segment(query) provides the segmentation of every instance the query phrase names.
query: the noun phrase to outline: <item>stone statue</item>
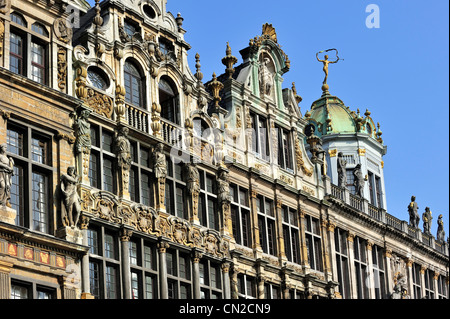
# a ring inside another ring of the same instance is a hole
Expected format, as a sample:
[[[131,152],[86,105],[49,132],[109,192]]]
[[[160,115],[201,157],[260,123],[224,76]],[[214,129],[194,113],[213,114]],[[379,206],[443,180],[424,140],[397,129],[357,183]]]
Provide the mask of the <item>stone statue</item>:
[[[395,280],[395,283],[393,292],[391,295],[391,299],[409,299],[408,297],[408,293],[406,287],[406,278],[403,274],[399,274]]]
[[[411,202],[408,206],[408,210],[410,218],[410,226],[415,228],[418,229],[420,220],[420,217],[418,213],[418,206],[416,202],[415,203],[416,197],[412,195]]]
[[[444,228],[443,215],[441,214],[438,218],[438,226],[437,235],[436,237],[438,242],[442,244],[443,243],[445,242],[445,232]]]
[[[364,196],[364,184],[365,180],[363,174],[361,170],[361,164],[357,164],[353,172],[354,177],[355,177],[354,181],[354,185],[356,189],[356,195],[360,196],[362,199]]]
[[[228,179],[228,172],[224,170],[220,174],[218,181],[217,179],[218,191],[218,199],[219,203],[228,202],[228,204],[231,200],[230,195],[230,189]]]
[[[81,200],[78,194],[77,189],[80,179],[75,172],[75,167],[69,167],[66,174],[62,175],[61,180],[61,187],[63,202],[65,209],[62,214],[62,219],[63,225],[67,227],[69,226],[73,228],[77,226],[81,211]]]
[[[346,161],[342,152],[341,151],[338,155],[337,165],[338,169],[337,168],[338,174],[338,186],[344,188],[346,187],[347,183],[347,176],[346,169],[347,161]]]
[[[424,212],[422,217],[423,221],[424,233],[428,235],[431,235],[431,231],[432,219],[433,219],[432,214],[429,207],[426,207],[425,212]]]
[[[76,137],[75,146],[75,152],[77,155],[86,151],[91,151],[91,140],[90,123],[87,121],[92,112],[89,110],[82,110],[80,116],[75,119],[74,128]]]
[[[270,60],[269,58],[264,58],[263,62],[259,68],[259,74],[260,92],[265,95],[271,95],[271,93],[273,85],[273,76],[271,72],[268,67]]]
[[[158,179],[162,178],[166,178],[167,174],[167,166],[166,157],[163,151],[165,146],[161,143],[155,147],[155,148],[153,156],[154,162],[154,169],[155,177]]]
[[[330,51],[335,50],[336,50],[336,54],[338,54],[336,49],[329,49],[331,50],[321,51],[316,54],[316,57],[318,61],[323,63],[323,70],[325,74],[325,78],[323,82],[324,85],[328,84],[327,83],[328,76],[328,72],[329,64],[334,64],[340,61],[340,59],[338,55],[336,61],[330,61],[328,60],[329,56],[327,55],[324,56],[324,60],[320,60],[318,55],[321,53]]]
[[[11,208],[10,200],[11,194],[11,189],[12,177],[14,174],[14,160],[6,155],[7,147],[7,143],[0,145],[0,206],[5,206]]]
[[[131,147],[128,138],[129,129],[126,127],[121,127],[118,131],[115,136],[115,148],[118,160],[118,162],[119,166],[125,168],[125,169],[130,167],[132,161],[131,152]]]
[[[187,189],[190,194],[198,194],[200,191],[200,176],[199,172],[197,168],[197,164],[193,163],[194,164],[187,165]]]

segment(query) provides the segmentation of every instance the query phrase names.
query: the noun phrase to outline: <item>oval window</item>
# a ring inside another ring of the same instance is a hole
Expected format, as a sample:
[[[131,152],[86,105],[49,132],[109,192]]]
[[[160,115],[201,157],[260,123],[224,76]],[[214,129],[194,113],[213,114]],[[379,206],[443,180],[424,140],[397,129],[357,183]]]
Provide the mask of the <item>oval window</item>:
[[[148,5],[144,5],[143,8],[143,10],[147,17],[151,19],[155,19],[156,17],[156,13],[154,9],[150,6]]]
[[[101,90],[105,90],[108,89],[109,85],[109,81],[108,77],[105,73],[104,71],[97,67],[93,66],[92,66],[88,68],[88,77],[92,85],[96,88]]]

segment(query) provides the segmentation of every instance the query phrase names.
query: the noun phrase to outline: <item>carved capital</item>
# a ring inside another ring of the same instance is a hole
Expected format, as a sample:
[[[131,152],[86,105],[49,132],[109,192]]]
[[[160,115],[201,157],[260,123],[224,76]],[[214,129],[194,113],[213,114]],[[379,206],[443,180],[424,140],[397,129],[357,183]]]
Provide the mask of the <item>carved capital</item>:
[[[351,243],[355,242],[354,241],[355,235],[354,233],[348,232],[347,241]]]
[[[123,242],[128,242],[130,239],[133,233],[133,231],[129,229],[125,228],[122,228],[120,234],[120,240]]]
[[[334,233],[336,227],[336,223],[332,222],[333,221],[328,221],[328,225],[327,225],[328,227],[327,228],[328,232],[332,232]]]
[[[83,215],[80,218],[80,229],[83,230],[87,230],[89,226],[90,220],[91,219],[87,216]]]
[[[163,241],[159,243],[158,242],[157,246],[159,253],[166,253],[166,250],[170,247],[169,243],[168,243],[164,241]]]
[[[226,262],[227,263],[223,263],[221,266],[223,272],[225,273],[229,273],[230,269],[230,263]]]
[[[392,258],[392,250],[390,249],[385,249],[384,254],[385,258]]]

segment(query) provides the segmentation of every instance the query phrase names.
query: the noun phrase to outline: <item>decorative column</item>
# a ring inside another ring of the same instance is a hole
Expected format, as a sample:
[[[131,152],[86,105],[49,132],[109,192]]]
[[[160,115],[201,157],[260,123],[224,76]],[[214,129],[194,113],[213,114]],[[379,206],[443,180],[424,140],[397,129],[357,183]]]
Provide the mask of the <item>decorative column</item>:
[[[229,273],[230,267],[230,263],[228,262],[224,262],[221,267],[222,273],[223,289],[224,299],[229,300],[227,299],[231,299],[231,292],[230,277]]]
[[[238,279],[238,277],[239,269],[235,264],[232,268],[233,272],[232,271],[231,282],[231,298],[234,299],[239,299]]]
[[[375,279],[374,277],[375,275],[373,267],[372,256],[372,248],[374,244],[372,241],[367,240],[366,245],[366,252],[367,260],[368,272],[369,274],[367,278],[368,282],[365,283],[368,284],[369,298],[370,299],[375,299]]]
[[[81,258],[81,274],[82,290],[81,299],[94,299],[90,292],[90,281],[89,258],[89,251]],[[89,246],[88,239],[88,229],[90,218],[84,215],[82,215],[80,219],[80,227],[82,234],[83,240],[82,244],[85,246]]]
[[[434,293],[435,299],[439,299],[438,294],[438,284],[439,274],[440,276],[439,272],[435,271],[434,273],[433,280]]]
[[[153,158],[155,179],[156,183],[155,186],[156,204],[156,208],[158,212],[166,212],[165,201],[165,187],[167,172],[167,166],[166,157],[164,153],[164,144],[160,143],[154,148]]]
[[[258,278],[257,289],[257,298],[260,299],[266,299],[265,292],[265,282],[267,279],[265,276],[261,275],[260,275],[256,278]]]
[[[299,236],[300,238],[301,260],[301,264],[303,268],[303,270],[309,269],[310,267],[309,261],[308,259],[308,255],[306,243],[306,238],[305,234],[306,226],[306,221],[305,219],[306,215],[304,210],[299,206],[298,210],[299,212],[299,222],[300,232]]]
[[[426,295],[425,292],[425,273],[427,269],[427,267],[423,265],[422,264],[420,271],[420,279],[422,295],[417,299],[421,299]]]
[[[193,285],[194,299],[201,299],[200,280],[200,272],[199,265],[200,261],[203,256],[204,255],[200,252],[194,249],[192,256],[193,258]]]
[[[328,225],[328,221],[322,219],[321,222],[321,235],[322,239],[323,255],[323,267],[325,275],[328,281],[332,279],[332,272],[330,259],[329,252],[328,233],[327,230]]]
[[[258,223],[258,211],[257,206],[258,196],[257,187],[252,181],[251,185],[251,189],[250,192],[251,196],[250,201],[250,211],[252,227],[252,236],[253,234],[252,242],[253,240],[252,248],[258,252],[262,253],[262,247],[260,241],[260,237]]]
[[[336,254],[335,237],[335,233],[336,223],[332,222],[333,221],[328,221],[327,225],[327,229],[329,236],[329,246],[330,250],[329,255],[331,255],[331,266],[332,278],[330,278],[335,280],[333,281],[338,281],[338,275],[337,271],[336,258],[335,259]]]
[[[230,202],[231,204],[229,181],[228,183],[229,178],[229,174],[228,170],[221,168],[218,173],[219,177],[217,180],[218,196],[218,200],[220,209],[219,212],[219,216],[222,217],[221,223],[222,227],[221,230],[222,235],[226,236],[233,237],[232,221],[231,214],[231,209]]]
[[[408,258],[406,261],[407,270],[408,286],[408,291],[411,298],[412,299],[417,299],[417,297],[415,295],[415,291],[413,287],[413,281],[414,281],[412,268],[413,266],[414,261],[413,260]]]
[[[121,243],[122,261],[122,279],[124,296],[122,297],[125,299],[132,299],[131,282],[130,258],[129,245],[129,241],[132,235],[132,230],[128,229],[124,227],[121,231],[120,239]]]
[[[187,188],[189,196],[189,200],[190,222],[195,225],[200,225],[198,214],[198,206],[200,190],[200,177],[199,172],[197,168],[197,163],[191,163],[186,166],[187,172]]]
[[[389,293],[394,286],[394,282],[393,279],[395,274],[393,273],[391,265],[392,251],[391,249],[385,249],[384,253],[386,269],[387,284],[387,288],[388,292]]]
[[[10,273],[13,266],[13,264],[5,261],[0,261],[0,299],[10,299],[11,293],[11,288]]]
[[[126,200],[130,200],[129,186],[130,176],[130,171],[132,159],[131,154],[131,147],[128,138],[129,129],[124,126],[120,126],[118,130],[115,134],[115,139],[114,139],[116,155],[117,155],[117,161],[119,181],[119,197]]]
[[[158,103],[154,102],[152,105],[152,114],[151,119],[152,121],[151,126],[153,133],[154,136],[159,139],[162,139],[161,129],[162,127],[160,120],[161,107]]]
[[[90,159],[91,145],[91,134],[90,130],[91,124],[87,121],[92,112],[91,110],[87,109],[80,105],[74,115],[74,125],[73,125],[75,133],[75,144],[74,148],[76,167],[77,175],[81,177],[81,181],[82,185],[90,187],[89,172]]]
[[[167,273],[166,256],[166,252],[169,247],[170,247],[169,243],[165,242],[166,241],[162,241],[156,246],[158,247],[159,259],[159,272],[160,294],[160,298],[163,299],[168,299],[168,290]]]
[[[349,264],[349,268],[351,284],[350,294],[351,294],[350,298],[353,299],[357,299],[358,294],[357,293],[357,284],[355,268],[354,259],[355,261],[354,254],[354,240],[355,234],[348,232],[347,241],[348,252]]]
[[[119,125],[127,125],[128,123],[126,119],[125,112],[126,114],[125,100],[126,92],[125,87],[119,84],[116,86],[115,97],[115,103],[116,105],[115,110],[117,118],[117,121]]]
[[[282,198],[279,194],[276,197],[276,220],[277,240],[279,249],[278,254],[279,258],[283,261],[287,261],[287,257],[286,257],[284,240],[283,236],[282,219]]]

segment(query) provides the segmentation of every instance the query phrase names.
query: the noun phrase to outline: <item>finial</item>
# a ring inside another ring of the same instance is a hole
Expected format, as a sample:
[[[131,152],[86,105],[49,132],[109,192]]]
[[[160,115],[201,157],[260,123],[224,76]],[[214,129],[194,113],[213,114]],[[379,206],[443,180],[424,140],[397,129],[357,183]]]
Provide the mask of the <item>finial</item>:
[[[220,92],[223,88],[224,86],[221,82],[217,80],[215,72],[213,74],[213,79],[208,85],[209,88],[211,89],[215,104],[215,108],[219,108],[219,102],[221,101]]]
[[[377,126],[378,130],[376,134],[377,138],[377,141],[382,144],[383,144],[383,139],[380,137],[384,134],[383,133],[380,128],[380,124],[378,121]]]
[[[181,13],[178,13],[176,19],[175,19],[179,30],[180,32],[180,28],[181,30],[183,24],[184,18],[182,18]]]
[[[368,117],[371,115],[371,112],[367,109],[366,108],[366,113],[364,114],[367,118]]]
[[[233,67],[237,62],[238,61],[236,57],[232,56],[232,53],[231,48],[229,44],[229,42],[227,42],[226,56],[222,59],[222,63],[226,66],[226,74],[228,75],[228,79],[231,79],[235,71],[235,70]]]
[[[196,62],[195,66],[197,71],[195,75],[195,76],[199,82],[201,82],[203,78],[203,73],[201,72],[200,55],[197,53],[195,56]]]
[[[299,96],[296,88],[295,82],[292,82],[292,90],[297,103],[298,105],[303,100],[301,96]]]
[[[338,51],[335,49],[329,49],[327,50],[321,51],[317,53],[316,52],[316,57],[319,62],[323,63],[323,70],[325,74],[325,78],[323,82],[322,90],[323,92],[323,96],[329,95],[329,85],[327,84],[328,74],[329,64],[334,64],[338,63],[340,59],[338,55]],[[319,54],[328,52],[331,51],[336,51],[336,55],[337,59],[336,61],[332,61],[328,60],[328,55],[324,55],[324,60],[319,59]]]
[[[100,14],[101,10],[100,5],[100,0],[95,0],[95,6],[96,16],[95,16],[93,21],[96,26],[99,27],[103,24],[103,19]]]

